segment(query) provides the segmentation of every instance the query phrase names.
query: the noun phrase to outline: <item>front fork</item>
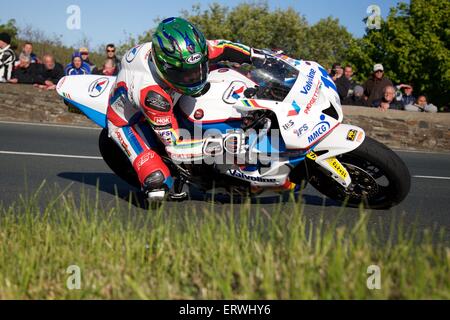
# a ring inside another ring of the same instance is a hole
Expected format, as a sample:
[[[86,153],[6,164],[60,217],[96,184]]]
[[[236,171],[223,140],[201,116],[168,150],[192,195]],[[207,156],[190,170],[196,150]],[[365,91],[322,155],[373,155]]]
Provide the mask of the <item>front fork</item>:
[[[317,144],[313,151],[310,152],[307,156],[308,158],[316,163],[324,170],[337,182],[345,188],[347,188],[351,185],[352,180],[350,175],[345,167],[336,157],[343,154],[348,153],[358,148],[364,141],[366,136],[364,130],[355,126],[344,124],[340,124],[325,138]]]

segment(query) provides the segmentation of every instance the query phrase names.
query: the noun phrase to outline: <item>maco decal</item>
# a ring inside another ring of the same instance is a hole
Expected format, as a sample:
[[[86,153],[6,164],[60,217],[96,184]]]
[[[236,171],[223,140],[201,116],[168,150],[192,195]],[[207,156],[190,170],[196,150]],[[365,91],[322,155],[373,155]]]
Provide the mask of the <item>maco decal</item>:
[[[330,123],[324,120],[327,118],[323,115],[320,118],[321,122],[316,125],[312,130],[312,134],[308,137],[308,142],[311,144],[316,141],[320,138],[325,134],[326,134],[331,127]]]

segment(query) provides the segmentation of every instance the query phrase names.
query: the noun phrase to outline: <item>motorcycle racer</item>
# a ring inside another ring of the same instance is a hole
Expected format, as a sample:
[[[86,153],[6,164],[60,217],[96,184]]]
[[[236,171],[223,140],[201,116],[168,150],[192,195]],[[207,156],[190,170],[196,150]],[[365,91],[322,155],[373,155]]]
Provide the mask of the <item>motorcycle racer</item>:
[[[183,150],[184,141],[178,136],[178,123],[172,110],[182,95],[196,96],[201,94],[207,84],[209,64],[225,61],[241,64],[252,63],[252,60],[262,58],[258,51],[247,46],[224,40],[206,40],[203,34],[193,25],[184,19],[172,17],[161,22],[153,34],[152,41],[132,48],[122,59],[122,67],[110,96],[107,114],[109,135],[122,149],[129,159],[149,200],[163,200],[172,188],[174,182],[169,169],[158,154],[152,148],[152,144],[146,137],[145,131],[149,128],[145,122],[150,122],[150,127],[166,148],[171,150],[170,154],[176,150]],[[179,197],[184,195],[173,195]]]

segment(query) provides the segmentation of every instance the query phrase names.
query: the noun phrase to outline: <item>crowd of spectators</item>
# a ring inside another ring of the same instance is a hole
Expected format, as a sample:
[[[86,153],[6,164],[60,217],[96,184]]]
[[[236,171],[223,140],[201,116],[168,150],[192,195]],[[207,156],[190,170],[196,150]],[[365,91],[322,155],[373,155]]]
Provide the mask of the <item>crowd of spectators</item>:
[[[84,47],[73,53],[70,63],[64,67],[56,61],[51,54],[46,54],[40,59],[33,51],[32,43],[26,42],[18,56],[11,48],[11,37],[6,33],[0,33],[0,82],[32,84],[40,88],[55,89],[57,82],[65,75],[82,75],[91,74],[111,76],[117,75],[120,69],[120,61],[116,55],[116,49],[114,44],[107,44],[106,49],[106,56],[103,65],[99,68],[89,60],[89,49]],[[420,112],[437,112],[438,108],[432,104],[427,103],[427,96],[421,95],[416,98],[413,94],[414,88],[408,84],[393,85],[392,81],[385,76],[385,71],[382,64],[375,64],[372,75],[363,83],[359,84],[353,79],[354,73],[352,66],[348,65],[344,67],[336,62],[329,71],[330,76],[336,84],[337,90],[343,105],[348,105],[377,108],[382,111],[390,109]]]
[[[112,76],[118,74],[120,66],[120,61],[116,55],[116,49],[113,43],[106,46],[106,57],[103,65],[99,70],[89,59],[89,50],[86,48],[81,48],[72,54],[71,62],[65,67],[56,61],[52,54],[46,54],[40,59],[33,51],[33,44],[29,42],[25,42],[18,55],[11,47],[11,37],[6,33],[0,33],[0,82],[31,84],[38,88],[51,90],[55,89],[59,80],[66,75],[82,75],[91,74]]]
[[[335,83],[343,105],[349,105],[376,108],[382,111],[390,110],[399,110],[419,112],[428,112],[433,113],[438,112],[438,108],[432,104],[428,104],[426,96],[422,95],[416,98],[413,94],[413,86],[408,84],[402,84],[394,86],[391,80],[385,76],[385,71],[382,64],[375,64],[373,70],[372,74],[364,83],[360,84],[353,80],[353,69],[349,64],[344,68],[336,62],[329,71],[329,75]]]

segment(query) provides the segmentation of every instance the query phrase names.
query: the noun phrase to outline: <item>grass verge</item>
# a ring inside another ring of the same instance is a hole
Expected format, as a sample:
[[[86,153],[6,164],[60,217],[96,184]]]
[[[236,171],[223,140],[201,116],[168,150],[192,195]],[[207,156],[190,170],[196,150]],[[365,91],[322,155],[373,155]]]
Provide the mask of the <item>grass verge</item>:
[[[262,206],[249,204],[224,206],[220,211],[211,202],[195,212],[185,204],[172,204],[144,212],[118,205],[103,209],[98,200],[82,195],[75,198],[69,193],[64,192],[42,207],[39,193],[27,198],[22,197],[12,206],[0,206],[0,299],[249,299],[450,299],[450,249],[440,241],[433,241],[431,231],[418,238],[415,227],[405,228],[401,223],[392,228],[390,238],[382,240],[368,225],[368,214],[361,210],[359,221],[353,225],[345,227],[319,219],[313,223],[304,217],[302,203],[293,201],[270,213]],[[381,290],[368,290],[367,285],[367,268],[372,265],[379,265],[381,272]],[[69,290],[66,284],[70,275],[66,271],[70,265],[79,266],[81,273],[81,290]]]

